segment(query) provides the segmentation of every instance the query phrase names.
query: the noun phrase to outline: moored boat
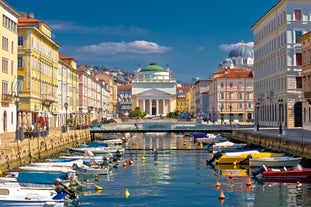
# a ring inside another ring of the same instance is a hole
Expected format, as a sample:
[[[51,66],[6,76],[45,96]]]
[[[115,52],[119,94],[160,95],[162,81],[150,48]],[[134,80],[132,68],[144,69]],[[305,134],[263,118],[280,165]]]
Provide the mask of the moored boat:
[[[20,187],[19,183],[11,182],[2,182],[0,185],[0,206],[20,206],[43,207],[62,207],[66,206],[66,202],[72,202],[66,199],[65,200],[66,194],[59,194],[52,190],[38,189],[26,188]]]
[[[257,171],[253,172],[253,176],[256,176],[262,173],[263,178],[264,182],[285,182],[293,183],[298,182],[302,183],[311,182],[311,168],[304,168],[299,164],[292,169],[282,168],[284,169],[277,169],[269,168],[265,165],[264,165],[259,169]]]
[[[212,159],[207,161],[207,164],[209,164],[213,162],[214,160],[216,163],[217,164],[249,164],[249,160],[250,158],[265,157],[272,157],[281,156],[285,155],[283,153],[265,152],[260,152],[257,150],[253,150],[255,151],[249,151],[235,152],[231,152],[223,153],[219,152],[215,153],[213,158]]]
[[[249,159],[249,165],[252,167],[260,167],[265,164],[266,165],[270,167],[275,167],[273,168],[282,167],[291,167],[295,166],[300,163],[300,161],[303,159],[300,157],[282,156],[278,157],[254,157]]]
[[[241,149],[247,146],[247,144],[245,143],[236,143],[229,141],[223,141],[225,142],[213,143],[210,147],[211,151],[215,152],[220,151],[226,150],[229,149]]]

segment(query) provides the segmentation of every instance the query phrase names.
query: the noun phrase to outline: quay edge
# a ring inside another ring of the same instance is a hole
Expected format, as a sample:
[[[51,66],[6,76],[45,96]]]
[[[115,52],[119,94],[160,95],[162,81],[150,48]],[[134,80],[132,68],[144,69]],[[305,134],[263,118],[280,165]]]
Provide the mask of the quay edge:
[[[234,130],[231,134],[227,133],[222,135],[234,140],[235,140],[249,144],[255,145],[258,146],[275,151],[283,152],[286,153],[291,154],[295,156],[300,156],[307,159],[311,159],[311,144],[293,139],[288,139],[287,137],[281,136],[275,136],[264,134],[246,131]]]

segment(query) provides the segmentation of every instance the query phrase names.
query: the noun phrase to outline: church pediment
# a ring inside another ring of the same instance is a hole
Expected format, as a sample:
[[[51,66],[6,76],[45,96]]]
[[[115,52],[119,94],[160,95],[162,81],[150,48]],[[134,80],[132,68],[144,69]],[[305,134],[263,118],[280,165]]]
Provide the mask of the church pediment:
[[[155,89],[150,89],[152,90],[147,90],[137,94],[137,96],[149,97],[150,95],[150,97],[165,96],[169,96],[173,95],[169,93],[161,90]]]

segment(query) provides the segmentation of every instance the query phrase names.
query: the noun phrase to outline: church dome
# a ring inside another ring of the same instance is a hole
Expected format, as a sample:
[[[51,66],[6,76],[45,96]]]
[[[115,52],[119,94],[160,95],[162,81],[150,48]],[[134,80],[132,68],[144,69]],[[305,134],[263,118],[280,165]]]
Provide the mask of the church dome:
[[[165,72],[166,70],[162,67],[158,65],[155,63],[151,63],[140,71],[144,72],[148,72],[146,71],[155,72]]]
[[[242,45],[236,47],[231,50],[228,56],[230,58],[237,57],[241,57],[248,58],[248,57],[252,58],[254,57],[254,53],[252,48],[244,44],[240,44]]]

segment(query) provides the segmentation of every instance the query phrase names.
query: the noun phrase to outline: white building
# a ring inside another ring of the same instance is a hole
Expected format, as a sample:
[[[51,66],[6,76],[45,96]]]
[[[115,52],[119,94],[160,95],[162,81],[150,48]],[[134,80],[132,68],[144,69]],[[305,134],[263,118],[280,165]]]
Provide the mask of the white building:
[[[176,81],[173,77],[172,71],[168,68],[164,68],[160,66],[155,63],[151,63],[146,67],[142,69],[138,68],[132,81],[132,109],[139,107],[142,112],[147,112],[148,115],[158,116],[162,115],[165,116],[170,112],[174,112],[176,108]]]
[[[260,125],[269,126],[278,126],[283,129],[287,127],[298,127],[302,125],[302,117],[301,90],[302,86],[301,75],[301,49],[300,36],[305,33],[311,30],[311,1],[287,0],[281,0],[262,16],[252,27],[254,34],[254,64],[255,86],[254,92],[255,96],[255,101],[259,106],[259,121]],[[285,131],[280,131],[284,134]]]

